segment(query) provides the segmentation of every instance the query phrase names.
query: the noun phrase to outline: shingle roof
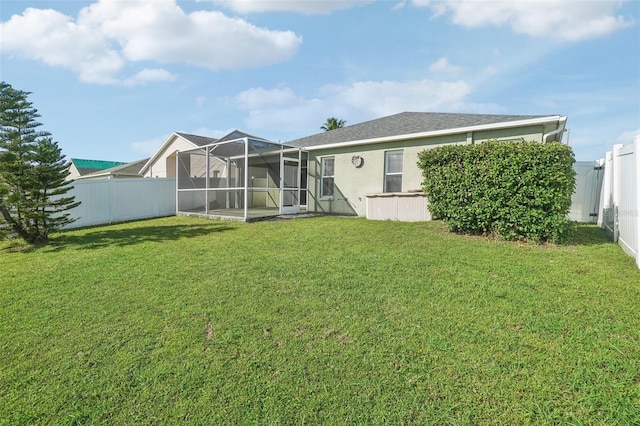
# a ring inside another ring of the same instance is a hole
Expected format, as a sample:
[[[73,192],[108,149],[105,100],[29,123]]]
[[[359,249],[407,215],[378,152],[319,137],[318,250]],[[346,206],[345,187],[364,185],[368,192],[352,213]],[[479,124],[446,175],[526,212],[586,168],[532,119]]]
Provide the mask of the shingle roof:
[[[236,129],[224,136],[218,140],[216,141],[219,142],[228,141],[237,139],[246,138],[245,137],[253,139],[264,140],[263,138],[252,135],[242,131]]]
[[[263,140],[263,138],[252,135],[239,130],[234,130],[219,139],[212,138],[178,132],[174,132],[178,135],[198,146],[203,146],[212,144],[217,142],[221,142],[244,138],[247,137],[249,138]]]
[[[150,158],[143,159],[128,163],[102,171],[105,172],[109,172],[112,174],[138,174],[144,165]]]
[[[543,115],[498,115],[476,114],[442,113],[412,112],[401,113],[321,133],[287,142],[285,144],[301,147],[308,147],[333,144],[354,141],[381,138],[415,134],[436,131],[452,130],[460,128],[464,128],[548,117]]]
[[[184,133],[176,132],[176,134],[180,136],[198,146],[203,146],[214,143],[218,140],[214,138],[212,138]]]

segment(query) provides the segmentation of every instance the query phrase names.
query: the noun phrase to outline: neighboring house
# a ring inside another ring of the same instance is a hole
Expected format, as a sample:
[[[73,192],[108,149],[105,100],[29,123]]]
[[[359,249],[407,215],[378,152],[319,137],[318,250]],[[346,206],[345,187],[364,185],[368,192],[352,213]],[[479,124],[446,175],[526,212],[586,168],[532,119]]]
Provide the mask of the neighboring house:
[[[567,117],[558,115],[536,116],[404,112],[398,114],[345,127],[287,142],[287,145],[303,148],[308,154],[308,186],[307,211],[365,216],[377,219],[416,220],[430,220],[426,200],[420,191],[423,178],[417,164],[419,151],[449,144],[471,144],[493,139],[504,141],[512,140],[561,141],[565,128]]]
[[[86,175],[126,164],[125,162],[106,161],[98,160],[78,159],[72,158],[69,162],[69,174],[65,180],[74,180]]]
[[[167,139],[159,149],[154,154],[140,170],[140,174],[144,177],[175,177],[176,167],[176,152],[188,150],[213,143],[216,139],[184,133],[174,132]]]
[[[76,178],[76,180],[98,179],[109,178],[140,178],[144,177],[140,173],[143,166],[148,162],[149,158],[138,160],[130,163],[126,163],[121,165],[96,172],[84,175],[80,177]]]
[[[215,143],[246,137],[255,137],[238,130],[234,130],[219,139],[178,132],[172,133],[158,150],[154,154],[140,170],[140,174],[144,177],[176,177],[176,153],[180,151],[186,151]]]

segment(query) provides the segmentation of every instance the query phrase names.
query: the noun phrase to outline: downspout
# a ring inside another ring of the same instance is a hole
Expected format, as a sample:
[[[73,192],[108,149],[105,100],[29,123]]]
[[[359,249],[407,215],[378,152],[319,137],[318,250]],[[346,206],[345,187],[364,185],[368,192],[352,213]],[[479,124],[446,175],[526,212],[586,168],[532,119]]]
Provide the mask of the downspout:
[[[549,138],[556,135],[557,134],[564,132],[567,118],[566,115],[559,120],[559,124],[557,129],[544,134],[543,133],[542,140],[544,142],[548,142]],[[561,134],[559,142],[562,142],[562,136]]]

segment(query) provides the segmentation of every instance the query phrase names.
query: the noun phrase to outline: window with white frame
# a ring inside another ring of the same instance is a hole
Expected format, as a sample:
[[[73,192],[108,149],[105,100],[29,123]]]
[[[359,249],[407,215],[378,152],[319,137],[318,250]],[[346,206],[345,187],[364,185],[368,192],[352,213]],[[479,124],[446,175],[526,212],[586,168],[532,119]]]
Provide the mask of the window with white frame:
[[[384,188],[384,192],[401,192],[402,190],[403,153],[404,151],[387,151],[385,154],[385,165]]]
[[[334,193],[334,169],[335,161],[333,157],[326,157],[322,158],[321,175],[321,190],[320,197],[332,197]]]

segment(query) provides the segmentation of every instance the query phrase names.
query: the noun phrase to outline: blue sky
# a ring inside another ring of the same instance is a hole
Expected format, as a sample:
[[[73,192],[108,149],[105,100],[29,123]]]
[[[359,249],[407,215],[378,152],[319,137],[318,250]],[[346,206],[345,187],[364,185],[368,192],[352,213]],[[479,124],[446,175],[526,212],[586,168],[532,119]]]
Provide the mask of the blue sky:
[[[535,1],[408,1],[327,0],[243,1],[119,0],[79,1],[49,0],[2,0],[0,7],[0,78],[18,89],[33,92],[30,98],[41,115],[42,129],[51,132],[67,157],[121,161],[131,161],[150,156],[174,130],[218,138],[235,128],[275,141],[285,141],[318,133],[326,118],[334,116],[352,124],[405,111],[513,114],[568,115],[568,137],[579,161],[601,159],[614,143],[629,143],[640,130],[640,1],[539,0]]]

